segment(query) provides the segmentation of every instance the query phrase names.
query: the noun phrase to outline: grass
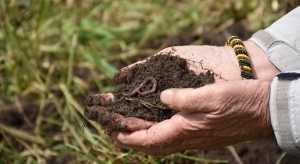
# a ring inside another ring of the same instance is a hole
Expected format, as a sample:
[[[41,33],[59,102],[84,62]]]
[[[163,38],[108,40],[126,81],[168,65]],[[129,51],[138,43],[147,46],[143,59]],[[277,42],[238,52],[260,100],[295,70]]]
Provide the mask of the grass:
[[[116,146],[95,123],[86,120],[82,117],[84,97],[92,93],[112,91],[114,87],[111,79],[113,74],[116,70],[141,58],[156,53],[167,45],[164,40],[177,35],[185,29],[198,31],[206,27],[219,30],[241,20],[247,21],[251,30],[255,31],[268,25],[286,12],[289,7],[297,5],[298,1],[281,1],[279,6],[276,0],[256,1],[230,1],[210,0],[206,1],[194,0],[187,3],[179,1],[130,0],[126,1],[94,0],[42,0],[38,1],[32,0],[2,0],[0,5],[0,111],[2,116],[0,126],[0,163],[143,163],[182,163],[187,160],[196,163],[227,163],[221,159],[208,159],[200,152],[192,150],[163,157],[149,156],[130,149],[125,151]],[[149,41],[158,39],[163,40],[161,45],[150,48]],[[202,43],[201,38],[191,44]]]

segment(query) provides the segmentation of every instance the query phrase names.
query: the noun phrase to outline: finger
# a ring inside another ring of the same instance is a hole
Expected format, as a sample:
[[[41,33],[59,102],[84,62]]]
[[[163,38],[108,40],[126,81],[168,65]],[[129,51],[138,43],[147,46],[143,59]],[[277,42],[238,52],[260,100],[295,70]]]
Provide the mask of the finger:
[[[141,60],[143,61],[139,61],[135,63],[131,64],[126,67],[125,67],[114,73],[113,78],[114,83],[117,84],[121,84],[126,82],[127,77],[130,72],[132,68],[138,64],[141,64],[147,61],[145,60]]]
[[[133,132],[117,131],[113,132],[111,137],[117,141],[121,144],[125,146],[134,147],[139,149],[143,149],[156,148],[162,146],[163,144],[167,144],[170,143],[170,136],[177,136],[179,133],[181,131],[176,128],[178,127],[172,128],[169,127],[174,127],[173,121],[169,120],[165,120],[165,121],[159,123],[152,126],[148,129],[145,129]]]
[[[185,150],[184,148],[185,148],[182,142],[179,140],[174,141],[171,138],[169,142],[165,142],[163,143],[150,146],[146,145],[147,144],[141,145],[134,145],[129,146],[120,142],[117,143],[122,147],[129,148],[131,148],[135,150],[143,152],[150,155],[166,155],[180,151]],[[133,136],[133,133],[137,133],[135,132],[120,132],[116,134],[119,135],[130,137],[128,136]],[[138,133],[137,135],[139,135]]]
[[[155,124],[155,122],[151,122],[138,118],[132,117],[129,117],[122,119],[120,123],[120,128],[121,130],[132,131],[136,131],[144,129],[148,129],[149,128],[153,125]]]
[[[84,110],[84,115],[86,118],[97,122],[102,126],[108,131],[119,130],[131,131],[135,131],[143,129],[147,129],[156,123],[152,122],[146,121],[142,119],[132,117],[124,118],[122,115],[108,111],[105,107],[99,106],[91,106]]]
[[[124,118],[123,116],[116,113],[109,112],[105,107],[99,106],[92,106],[90,107],[86,107],[88,108],[84,110],[84,116],[88,119],[98,122],[99,124],[105,128],[110,129],[119,129],[121,128],[120,123]]]
[[[214,98],[215,92],[214,87],[209,86],[211,85],[206,85],[206,86],[195,89],[190,88],[178,89],[176,88],[172,89],[168,89],[162,92],[160,96],[161,101],[165,104],[174,109],[184,112],[208,112],[212,111],[207,107],[207,103],[208,103]],[[201,111],[198,110],[201,109]]]
[[[86,100],[85,101],[85,105],[86,107],[90,107],[95,105],[96,106],[101,106],[105,107],[111,104],[114,100],[114,95],[111,93],[108,93],[104,94],[97,94],[88,96]]]
[[[113,78],[113,80],[115,84],[119,84],[124,83],[128,74],[129,69],[127,68],[129,67],[126,67],[114,73]]]

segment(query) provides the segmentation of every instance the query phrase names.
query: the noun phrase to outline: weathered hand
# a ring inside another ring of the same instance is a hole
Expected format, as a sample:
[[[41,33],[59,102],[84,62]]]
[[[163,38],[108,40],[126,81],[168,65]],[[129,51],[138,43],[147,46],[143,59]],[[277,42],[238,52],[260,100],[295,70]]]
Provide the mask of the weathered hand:
[[[237,60],[233,51],[231,47],[200,46],[181,46],[177,47],[166,48],[157,54],[171,54],[175,56],[179,56],[187,60],[188,69],[192,70],[196,73],[201,73],[210,70],[214,72],[216,76],[215,77],[216,81],[223,80],[237,80],[241,79],[240,74],[240,69]],[[121,129],[129,131],[133,131],[150,127],[154,123],[147,122],[143,120],[135,118],[125,118],[121,115],[108,111],[106,107],[111,104],[114,100],[114,96],[111,92],[106,94],[97,94],[89,97],[86,102],[86,109],[84,113],[85,116],[90,119],[99,122],[103,127],[109,131],[116,129]],[[127,75],[128,73],[135,64],[140,64],[145,61],[140,61],[123,69],[116,73],[113,79],[116,84],[120,84],[126,81]]]
[[[171,51],[171,55],[175,56],[179,56],[181,58],[186,59],[188,65],[188,69],[193,71],[197,74],[205,72],[209,70],[215,72],[215,80],[238,80],[242,79],[240,75],[240,70],[237,59],[232,48],[227,46],[221,47],[213,46],[209,46],[203,45],[205,46],[186,46],[170,47],[161,51],[156,55],[169,54]],[[122,69],[115,74],[114,79],[115,83],[122,83],[126,79],[127,75],[127,71],[131,69],[135,64],[142,64],[145,60],[130,65]]]
[[[209,70],[213,71],[217,77],[216,76],[216,81],[231,80],[241,80],[241,71],[239,67],[237,58],[232,48],[228,46],[219,47],[215,46],[186,46],[170,47],[163,50],[158,53],[159,54],[173,52],[172,56],[173,55],[179,56],[182,58],[186,59],[189,64],[189,69],[194,71],[196,73],[200,73]],[[244,41],[245,46],[251,59],[252,71],[254,78],[263,81],[271,81],[279,71],[270,61],[264,51],[253,42],[251,41]],[[114,79],[115,83],[121,83],[127,76],[126,72],[135,64],[143,63],[145,61],[140,61],[122,69],[115,74]]]
[[[244,141],[269,137],[272,135],[272,129],[269,117],[268,107],[270,82],[264,82],[256,80],[244,80],[235,81],[219,82],[195,89],[173,89],[167,90],[161,94],[161,101],[173,108],[181,111],[168,120],[156,124],[149,128],[133,132],[119,131],[113,131],[112,137],[122,145],[136,149],[151,154],[168,154],[179,151],[190,149],[196,149],[207,150],[221,148],[225,146]]]
[[[232,48],[227,46],[223,47],[207,46],[181,46],[177,47],[173,47],[162,50],[159,54],[167,53],[171,51],[175,55],[179,56],[187,60],[188,64],[188,69],[192,70],[197,73],[203,72],[209,70],[213,71],[216,76],[216,81],[233,80],[240,80],[241,78],[237,59]],[[91,96],[85,113],[88,117],[97,121],[98,118],[103,116],[107,117],[107,122],[101,122],[102,126],[109,131],[112,131],[118,129],[122,129],[128,131],[136,131],[142,129],[146,129],[156,123],[146,121],[136,118],[125,118],[118,114],[107,111],[105,107],[115,100],[113,94],[109,93],[107,94],[99,94]],[[244,43],[250,55],[252,63],[254,77],[262,81],[271,81],[272,79],[278,71],[270,62],[259,47],[257,47],[252,41],[246,41]],[[126,79],[128,70],[130,70],[134,64],[142,63],[145,61],[140,61],[118,71],[113,78],[116,84],[120,84]],[[182,103],[182,107],[186,106]],[[216,96],[217,99],[219,96]]]

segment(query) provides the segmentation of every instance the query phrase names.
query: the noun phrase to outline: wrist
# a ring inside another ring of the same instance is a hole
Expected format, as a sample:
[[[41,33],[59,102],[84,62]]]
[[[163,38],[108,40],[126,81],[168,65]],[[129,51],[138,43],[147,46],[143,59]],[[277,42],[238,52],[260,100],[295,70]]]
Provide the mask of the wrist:
[[[268,58],[264,51],[257,45],[253,42],[249,40],[243,42],[245,46],[249,56],[250,56],[252,68],[252,73],[255,79],[261,80],[264,81],[272,81],[275,76],[279,73],[279,71]]]

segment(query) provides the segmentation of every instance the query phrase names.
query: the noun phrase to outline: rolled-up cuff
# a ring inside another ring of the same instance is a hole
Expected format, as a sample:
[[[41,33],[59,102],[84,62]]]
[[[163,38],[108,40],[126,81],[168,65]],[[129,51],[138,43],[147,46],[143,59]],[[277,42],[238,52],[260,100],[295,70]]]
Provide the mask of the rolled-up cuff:
[[[261,30],[253,34],[250,40],[256,43],[260,48],[264,50],[268,57],[271,62],[281,71],[286,71],[299,70],[300,68],[300,52],[294,46],[295,43],[291,43],[275,38],[271,33],[272,30],[273,29],[269,28],[265,30]]]
[[[294,154],[300,155],[300,70],[298,71],[280,73],[274,79],[271,86],[270,103],[270,110],[272,126],[274,131],[277,142],[280,148],[287,152]]]
[[[275,22],[270,26],[264,30],[261,30],[253,34],[253,36],[249,39],[254,42],[261,48],[265,51],[269,59],[279,70],[283,72],[296,70],[300,70],[300,34],[299,36],[300,30],[300,7],[298,7],[293,10]]]

